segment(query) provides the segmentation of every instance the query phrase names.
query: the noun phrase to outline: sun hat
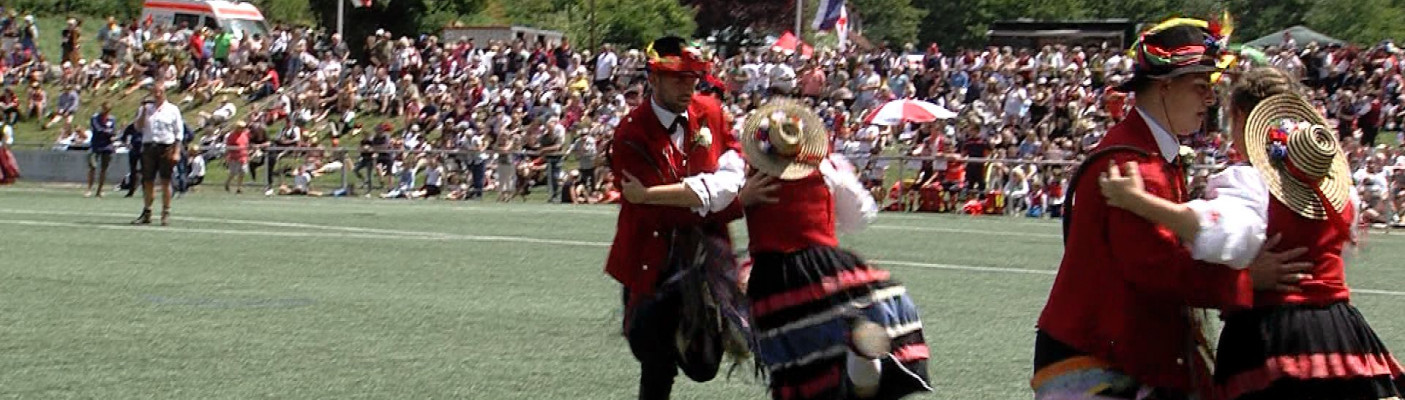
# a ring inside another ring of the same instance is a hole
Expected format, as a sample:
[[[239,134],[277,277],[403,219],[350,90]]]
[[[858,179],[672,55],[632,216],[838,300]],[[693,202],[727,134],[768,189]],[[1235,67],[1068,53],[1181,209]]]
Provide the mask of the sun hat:
[[[796,180],[812,175],[829,152],[828,135],[820,117],[802,103],[787,99],[775,99],[755,110],[753,114],[745,119],[741,136],[744,153],[749,164],[761,172],[785,180]]]
[[[1258,104],[1251,112],[1246,123],[1245,140],[1246,157],[1259,170],[1270,193],[1298,215],[1316,220],[1340,219],[1340,214],[1349,199],[1351,176],[1348,165],[1335,133],[1328,128],[1325,119],[1301,95],[1289,93],[1269,97]]]
[[[1234,58],[1233,52],[1227,52],[1228,38],[1232,30],[1227,16],[1222,21],[1216,22],[1187,18],[1176,18],[1165,21],[1144,32],[1128,51],[1135,63],[1133,76],[1114,88],[1118,91],[1131,93],[1153,80],[1168,79],[1191,73],[1220,73],[1232,63]]]

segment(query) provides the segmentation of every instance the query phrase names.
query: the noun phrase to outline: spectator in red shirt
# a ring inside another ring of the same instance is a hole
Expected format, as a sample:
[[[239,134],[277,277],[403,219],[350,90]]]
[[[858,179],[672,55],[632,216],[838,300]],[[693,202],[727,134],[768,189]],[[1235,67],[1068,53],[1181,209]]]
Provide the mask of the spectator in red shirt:
[[[249,101],[256,101],[277,92],[280,87],[280,77],[273,65],[264,63],[262,66],[266,71],[264,75],[256,85],[260,87],[250,96]]]

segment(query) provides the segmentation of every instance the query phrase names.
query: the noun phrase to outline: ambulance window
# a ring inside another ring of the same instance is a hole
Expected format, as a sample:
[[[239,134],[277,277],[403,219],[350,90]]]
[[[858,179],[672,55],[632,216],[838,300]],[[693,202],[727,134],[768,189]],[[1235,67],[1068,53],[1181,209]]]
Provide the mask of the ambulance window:
[[[209,28],[215,32],[219,32],[221,28],[220,23],[214,18],[210,18],[206,17],[205,20],[205,26]]]
[[[173,26],[180,28],[183,24],[185,27],[192,28],[199,27],[200,15],[177,13],[174,14]]]

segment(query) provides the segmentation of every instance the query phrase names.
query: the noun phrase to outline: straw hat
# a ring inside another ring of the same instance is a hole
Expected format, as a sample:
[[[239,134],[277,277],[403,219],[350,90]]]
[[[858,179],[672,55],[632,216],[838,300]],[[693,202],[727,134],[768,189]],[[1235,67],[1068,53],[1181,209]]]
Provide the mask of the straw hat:
[[[743,148],[749,164],[761,172],[785,180],[797,180],[808,176],[817,171],[819,163],[829,154],[828,137],[821,118],[802,103],[791,100],[776,99],[760,107],[746,120],[741,133]]]
[[[1296,94],[1280,94],[1264,100],[1254,108],[1247,120],[1245,135],[1246,154],[1251,163],[1259,170],[1271,194],[1298,214],[1309,219],[1323,220],[1342,211],[1349,197],[1351,174],[1345,157],[1336,138],[1336,133],[1327,128],[1325,119],[1304,98]],[[1330,209],[1324,208],[1323,203],[1330,204]]]

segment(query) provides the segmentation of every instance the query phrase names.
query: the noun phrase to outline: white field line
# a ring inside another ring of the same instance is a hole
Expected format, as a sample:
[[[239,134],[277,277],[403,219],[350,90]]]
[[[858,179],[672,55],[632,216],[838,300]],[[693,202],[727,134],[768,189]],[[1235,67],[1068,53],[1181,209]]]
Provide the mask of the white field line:
[[[305,228],[337,230],[341,232],[298,232],[170,227],[157,227],[122,225],[101,225],[82,223],[27,220],[12,220],[0,219],[0,224],[68,228],[121,230],[132,231],[217,234],[255,236],[348,238],[433,241],[474,241],[552,244],[591,247],[608,247],[610,243],[598,242],[544,239],[510,236],[488,236],[443,234],[336,226],[241,220],[226,220],[211,218],[187,218],[193,220],[282,227],[293,226]],[[1057,273],[1051,270],[992,267],[886,260],[872,260],[874,264],[882,265],[911,267],[927,269],[1051,276]],[[10,210],[0,209],[4,213],[52,215],[88,215],[107,216],[115,214],[101,213],[82,213]],[[1405,292],[1368,289],[1351,289],[1356,293],[1393,296],[1405,296]]]
[[[408,240],[444,241],[505,241],[511,243],[563,244],[563,246],[607,247],[611,244],[595,241],[536,239],[532,237],[504,236],[471,236],[471,234],[447,234],[404,232],[385,234],[383,230],[375,230],[376,233],[343,232],[354,227],[340,226],[341,232],[277,232],[277,230],[254,230],[200,229],[200,227],[162,227],[115,225],[92,225],[88,223],[56,222],[49,220],[26,220],[0,219],[0,225],[60,227],[74,227],[82,229],[135,230],[142,232],[199,233],[216,234],[235,234],[239,236],[314,237],[327,237],[335,239]],[[1054,275],[1058,273],[1047,269],[980,267],[972,265],[938,264],[930,262],[897,261],[887,260],[873,260],[874,264],[930,269],[946,269],[946,271],[995,272],[1000,274],[1041,275]],[[1405,292],[1379,291],[1375,289],[1352,289],[1352,292],[1368,295],[1405,296]],[[333,227],[331,226],[298,225],[305,227]],[[38,213],[60,213],[58,212],[34,212]],[[243,221],[239,223],[260,223]],[[73,215],[73,213],[63,213],[63,215]]]
[[[610,243],[568,240],[544,239],[525,237],[445,234],[376,230],[372,233],[362,232],[309,232],[221,229],[124,225],[104,225],[98,224],[28,220],[12,220],[0,219],[0,224],[31,226],[59,227],[154,232],[194,233],[252,236],[265,236],[307,238],[311,237],[383,240],[459,241],[547,244],[588,247],[608,247]],[[344,231],[350,227],[339,227]],[[242,221],[247,224],[252,221]]]

